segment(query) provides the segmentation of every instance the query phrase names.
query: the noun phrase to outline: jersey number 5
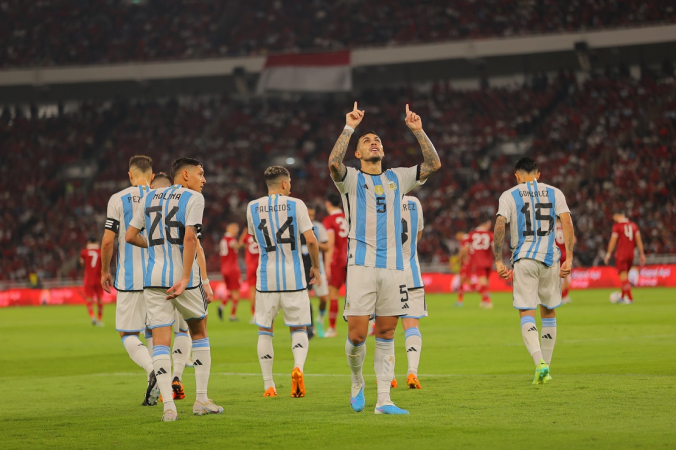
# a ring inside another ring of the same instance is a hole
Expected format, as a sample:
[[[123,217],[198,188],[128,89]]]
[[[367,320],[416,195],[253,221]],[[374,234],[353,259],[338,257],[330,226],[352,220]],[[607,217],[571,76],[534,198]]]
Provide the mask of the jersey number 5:
[[[293,217],[288,217],[286,221],[275,234],[275,239],[277,244],[290,244],[292,252],[296,250],[295,231],[293,224]],[[262,218],[259,225],[257,228],[263,233],[265,242],[265,248],[266,252],[273,252],[277,250],[277,246],[271,240],[269,231],[267,225],[267,220]],[[289,233],[287,238],[283,237],[283,235],[288,229]]]

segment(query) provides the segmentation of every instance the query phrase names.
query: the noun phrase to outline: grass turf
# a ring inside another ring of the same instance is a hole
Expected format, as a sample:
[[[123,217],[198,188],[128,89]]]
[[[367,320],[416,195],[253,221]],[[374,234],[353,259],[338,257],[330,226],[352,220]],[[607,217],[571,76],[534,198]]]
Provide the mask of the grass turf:
[[[397,377],[401,387],[392,391],[394,403],[412,412],[410,416],[374,416],[375,380],[372,369],[373,341],[370,337],[365,367],[367,408],[357,415],[349,406],[349,373],[344,352],[345,324],[340,322],[338,339],[312,339],[306,368],[306,399],[290,398],[292,360],[289,335],[281,320],[276,321],[274,369],[279,398],[262,398],[263,386],[256,354],[256,328],[248,324],[248,303],[242,303],[238,323],[218,322],[213,304],[209,331],[213,359],[209,395],[226,410],[221,416],[197,417],[190,415],[194,393],[194,370],[187,368],[185,375],[186,400],[178,402],[179,422],[160,423],[161,407],[140,407],[146,381],[141,369],[129,360],[114,329],[114,306],[106,308],[103,328],[91,327],[83,306],[0,309],[2,345],[2,407],[0,411],[0,448],[56,447],[79,448],[142,448],[224,444],[231,448],[488,448],[520,448],[536,446],[548,448],[674,448],[676,444],[676,345],[676,289],[635,289],[636,305],[611,305],[608,290],[572,291],[573,303],[558,309],[558,338],[552,365],[553,383],[532,387],[533,364],[521,340],[518,316],[507,294],[494,294],[495,310],[479,310],[477,295],[467,294],[464,308],[454,308],[455,295],[428,295],[429,318],[422,320],[423,347],[419,378],[424,389],[416,391],[404,390],[406,366],[403,332],[400,326],[396,334]]]

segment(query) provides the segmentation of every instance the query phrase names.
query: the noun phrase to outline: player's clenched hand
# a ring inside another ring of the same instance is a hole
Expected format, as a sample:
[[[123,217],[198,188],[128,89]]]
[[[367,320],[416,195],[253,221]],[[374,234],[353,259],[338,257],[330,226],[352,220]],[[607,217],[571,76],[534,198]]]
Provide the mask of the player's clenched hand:
[[[210,285],[210,283],[204,283],[203,286],[204,291],[206,295],[208,305],[209,304],[213,301],[214,296],[213,291]]]
[[[185,290],[189,282],[189,279],[182,279],[167,290],[167,293],[166,300],[171,300],[181,295]]]
[[[560,270],[560,275],[559,273],[560,278],[565,278],[571,273],[572,267],[572,262],[570,258],[569,258],[561,265]]]
[[[420,116],[411,111],[408,104],[406,104],[406,115],[405,122],[408,127],[413,131],[417,131],[422,130],[422,122]]]
[[[111,293],[112,279],[110,273],[102,273],[101,280],[101,285],[105,292],[110,293]]]
[[[499,276],[504,279],[509,279],[512,275],[511,271],[507,269],[503,262],[499,261],[496,261],[495,266],[496,266],[496,270]]]
[[[353,110],[346,114],[346,124],[352,128],[356,128],[361,122],[364,116],[365,112],[364,110],[359,110],[357,107],[357,103],[355,100]]]
[[[313,284],[317,286],[321,285],[320,273],[319,268],[312,266],[310,270],[311,279],[309,283],[309,284]]]

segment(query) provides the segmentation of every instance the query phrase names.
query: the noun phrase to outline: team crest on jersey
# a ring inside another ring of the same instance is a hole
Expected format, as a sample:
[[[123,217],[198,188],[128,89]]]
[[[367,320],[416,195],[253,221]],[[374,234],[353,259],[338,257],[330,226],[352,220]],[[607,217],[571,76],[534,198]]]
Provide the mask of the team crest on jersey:
[[[375,185],[377,186],[374,186],[375,193],[380,196],[381,194],[382,196],[384,192],[383,187],[384,186],[379,185]]]
[[[393,191],[395,191],[397,188],[397,184],[393,181],[389,181],[388,184],[389,189]]]

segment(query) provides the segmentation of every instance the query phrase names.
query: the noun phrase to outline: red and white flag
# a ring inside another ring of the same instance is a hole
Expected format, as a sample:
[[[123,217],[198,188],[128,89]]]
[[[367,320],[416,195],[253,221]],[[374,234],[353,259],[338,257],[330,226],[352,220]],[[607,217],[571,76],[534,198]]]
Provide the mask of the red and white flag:
[[[338,52],[274,55],[268,57],[259,79],[257,89],[259,94],[269,91],[324,92],[351,91],[352,85],[350,51],[340,51]]]

